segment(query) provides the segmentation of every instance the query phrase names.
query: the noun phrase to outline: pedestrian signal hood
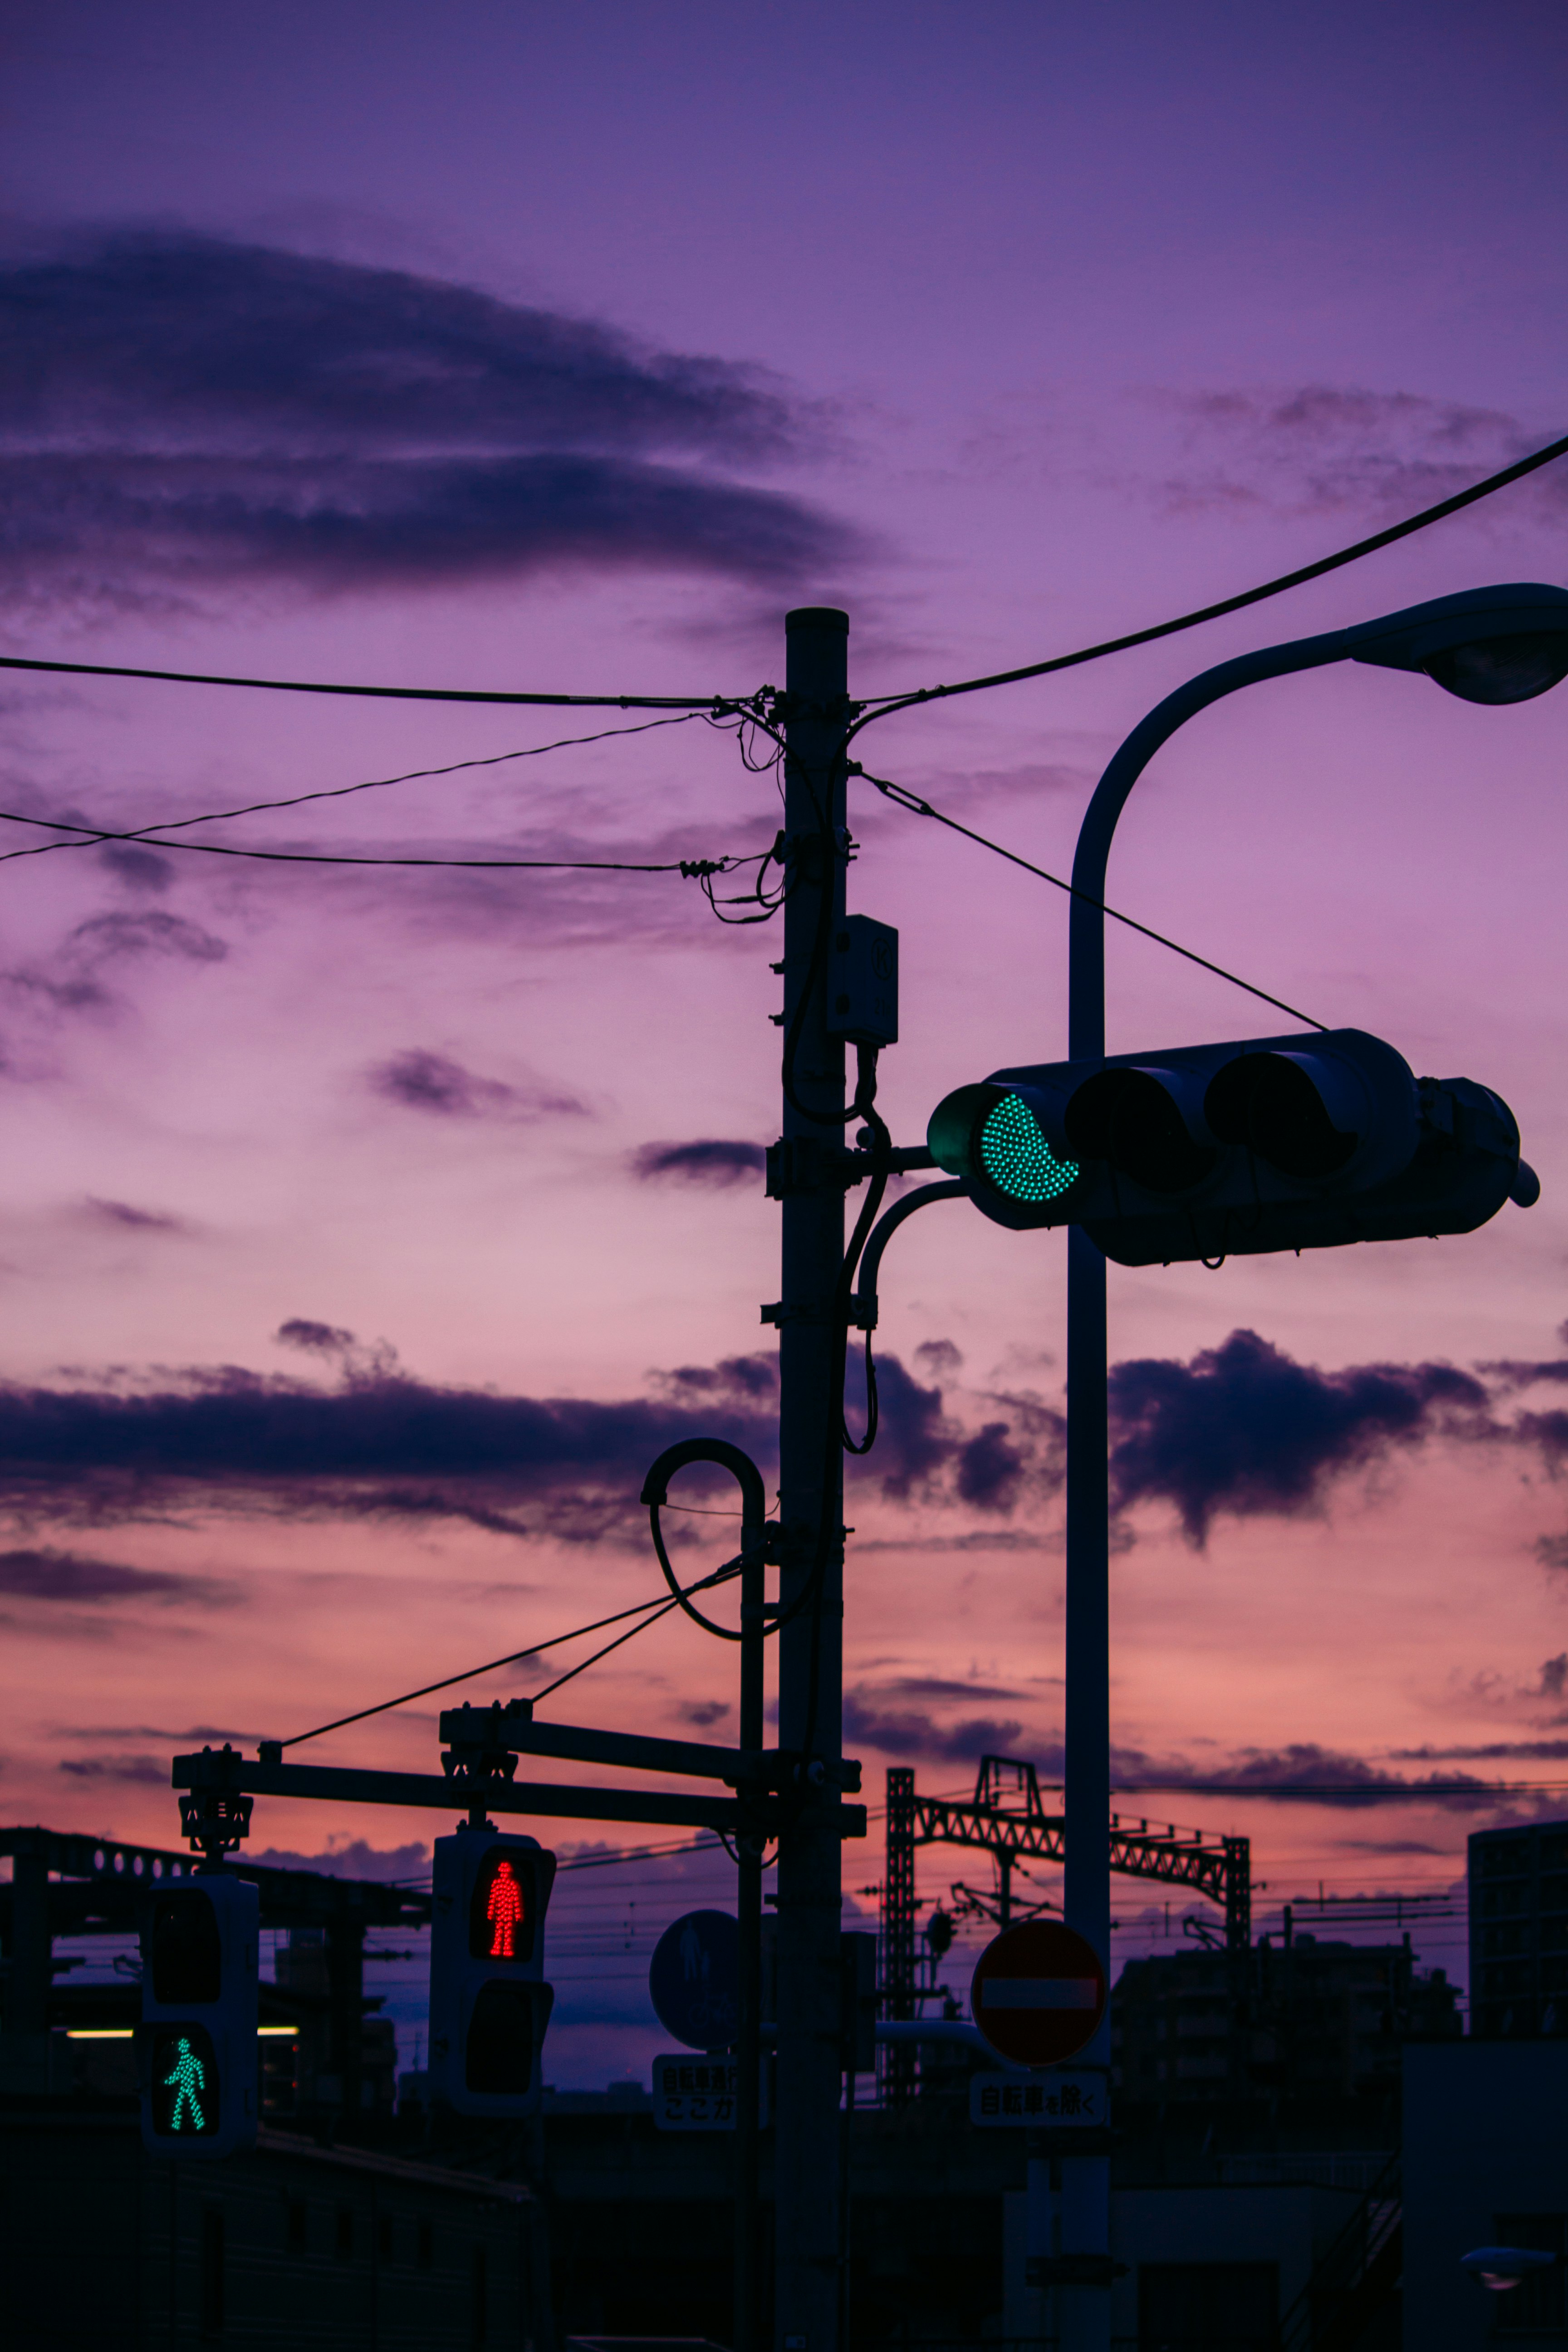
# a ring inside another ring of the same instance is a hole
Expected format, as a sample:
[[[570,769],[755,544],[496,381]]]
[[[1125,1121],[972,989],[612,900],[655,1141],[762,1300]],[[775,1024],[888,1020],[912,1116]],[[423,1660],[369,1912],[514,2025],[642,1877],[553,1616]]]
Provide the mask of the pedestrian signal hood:
[[[1013,1229],[1077,1223],[1117,1263],[1138,1265],[1473,1231],[1510,1201],[1529,1207],[1539,1195],[1539,1181],[1520,1157],[1520,1133],[1510,1108],[1493,1091],[1468,1079],[1417,1079],[1394,1047],[1359,1030],[1346,1029],[1001,1070],[945,1097],[931,1118],[927,1140],[937,1164],[963,1181],[983,1213]]]
[[[539,2061],[554,1993],[542,1979],[544,1919],[555,1870],[555,1857],[528,1836],[467,1828],[435,1842],[430,1992],[431,2093],[461,2114],[514,2116],[531,2112],[536,2103]]]
[[[153,2154],[217,2158],[255,2145],[258,2117],[258,1894],[255,1885],[219,1869],[196,1873],[188,1883],[166,1885],[151,1895],[142,1918],[142,2015],[138,2051],[143,2142]]]

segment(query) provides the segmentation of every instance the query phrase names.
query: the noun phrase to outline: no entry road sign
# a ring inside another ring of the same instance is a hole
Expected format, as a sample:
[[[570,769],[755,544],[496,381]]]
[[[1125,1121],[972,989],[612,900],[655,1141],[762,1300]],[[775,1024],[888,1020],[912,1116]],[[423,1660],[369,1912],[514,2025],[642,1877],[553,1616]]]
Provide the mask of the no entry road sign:
[[[1006,1928],[984,1948],[974,1969],[971,1990],[972,2015],[982,2034],[999,2054],[1017,2064],[1039,2068],[1072,2058],[1091,2041],[1103,2017],[1107,1997],[1106,1973],[1092,1948],[1082,1937],[1060,1922],[1035,1920]]]

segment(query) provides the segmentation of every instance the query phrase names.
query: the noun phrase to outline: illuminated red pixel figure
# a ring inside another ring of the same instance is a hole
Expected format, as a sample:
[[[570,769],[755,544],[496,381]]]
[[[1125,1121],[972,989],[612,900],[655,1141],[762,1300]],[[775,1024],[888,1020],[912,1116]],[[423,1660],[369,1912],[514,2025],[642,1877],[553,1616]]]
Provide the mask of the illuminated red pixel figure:
[[[523,1905],[521,1892],[510,1862],[504,1859],[499,1863],[489,1894],[486,1916],[492,1928],[489,1958],[516,1958],[515,1941],[516,1931],[523,1917]]]

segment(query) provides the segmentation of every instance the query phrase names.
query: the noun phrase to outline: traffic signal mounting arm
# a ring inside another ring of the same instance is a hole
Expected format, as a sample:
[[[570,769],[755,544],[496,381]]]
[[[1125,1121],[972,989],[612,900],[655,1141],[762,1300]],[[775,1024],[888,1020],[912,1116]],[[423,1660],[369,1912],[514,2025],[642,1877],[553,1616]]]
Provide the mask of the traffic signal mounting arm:
[[[757,1751],[588,1727],[534,1723],[529,1699],[516,1699],[483,1709],[467,1706],[441,1712],[439,1723],[446,1770],[500,1771],[510,1780],[519,1754],[535,1754],[582,1762],[618,1765],[720,1780],[729,1786],[785,1790],[796,1785],[805,1759],[793,1751],[777,1749]],[[844,1790],[858,1791],[862,1768],[858,1760],[845,1759],[827,1768]]]

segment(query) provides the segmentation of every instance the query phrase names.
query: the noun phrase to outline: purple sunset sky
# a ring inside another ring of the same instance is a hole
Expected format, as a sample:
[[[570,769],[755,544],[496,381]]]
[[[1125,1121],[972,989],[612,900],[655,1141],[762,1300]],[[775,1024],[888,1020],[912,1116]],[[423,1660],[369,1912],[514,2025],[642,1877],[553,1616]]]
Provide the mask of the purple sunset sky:
[[[586,692],[743,692],[783,673],[783,612],[818,600],[850,610],[851,690],[877,692],[1039,658],[1220,597],[1380,528],[1563,432],[1565,19],[1558,7],[889,7],[281,5],[256,14],[56,0],[0,23],[0,651],[251,674]],[[0,883],[1,1609],[7,1637],[4,1816],[174,1843],[167,1755],[195,1738],[277,1736],[646,1596],[653,1571],[635,1493],[661,1444],[707,1423],[766,1444],[777,1227],[749,1160],[777,1129],[776,932],[721,929],[679,877],[324,872],[97,848],[25,858]],[[1346,667],[1240,695],[1185,730],[1140,788],[1111,861],[1113,901],[1319,1017],[1386,1035],[1419,1070],[1482,1078],[1510,1100],[1544,1193],[1470,1239],[1111,1276],[1121,1436],[1113,1716],[1122,1758],[1238,1781],[1236,1799],[1169,1800],[1190,1821],[1250,1832],[1269,1885],[1444,1886],[1491,1807],[1268,1808],[1246,1779],[1334,1769],[1552,1777],[1568,1735],[1568,1313],[1563,892],[1568,694],[1479,710],[1402,674]],[[893,1244],[883,1294],[884,1443],[853,1480],[847,1662],[852,1751],[959,1788],[981,1748],[1059,1752],[1062,1244],[943,1209]],[[1126,730],[1181,678],[1233,653],[1491,581],[1568,579],[1568,469],[1559,467],[1358,567],[1182,639],[877,728],[866,761],[1058,872],[1095,776]],[[126,827],[503,753],[582,731],[575,714],[361,704],[9,673],[0,684],[5,810]],[[763,848],[778,822],[773,786],[701,722],[206,829],[254,846],[660,860]],[[881,1102],[902,1141],[961,1079],[1065,1050],[1065,903],[1056,892],[861,792],[850,903],[901,928],[904,1041],[884,1059]],[[731,1661],[677,1622],[572,1685],[568,1718],[722,1727]],[[1112,1050],[1272,1027],[1247,998],[1125,933],[1110,950]],[[257,1844],[404,1848],[430,1821],[271,1807]],[[559,2043],[586,2081],[648,2047],[631,1979]],[[321,1744],[321,1760],[434,1764],[434,1704]]]

